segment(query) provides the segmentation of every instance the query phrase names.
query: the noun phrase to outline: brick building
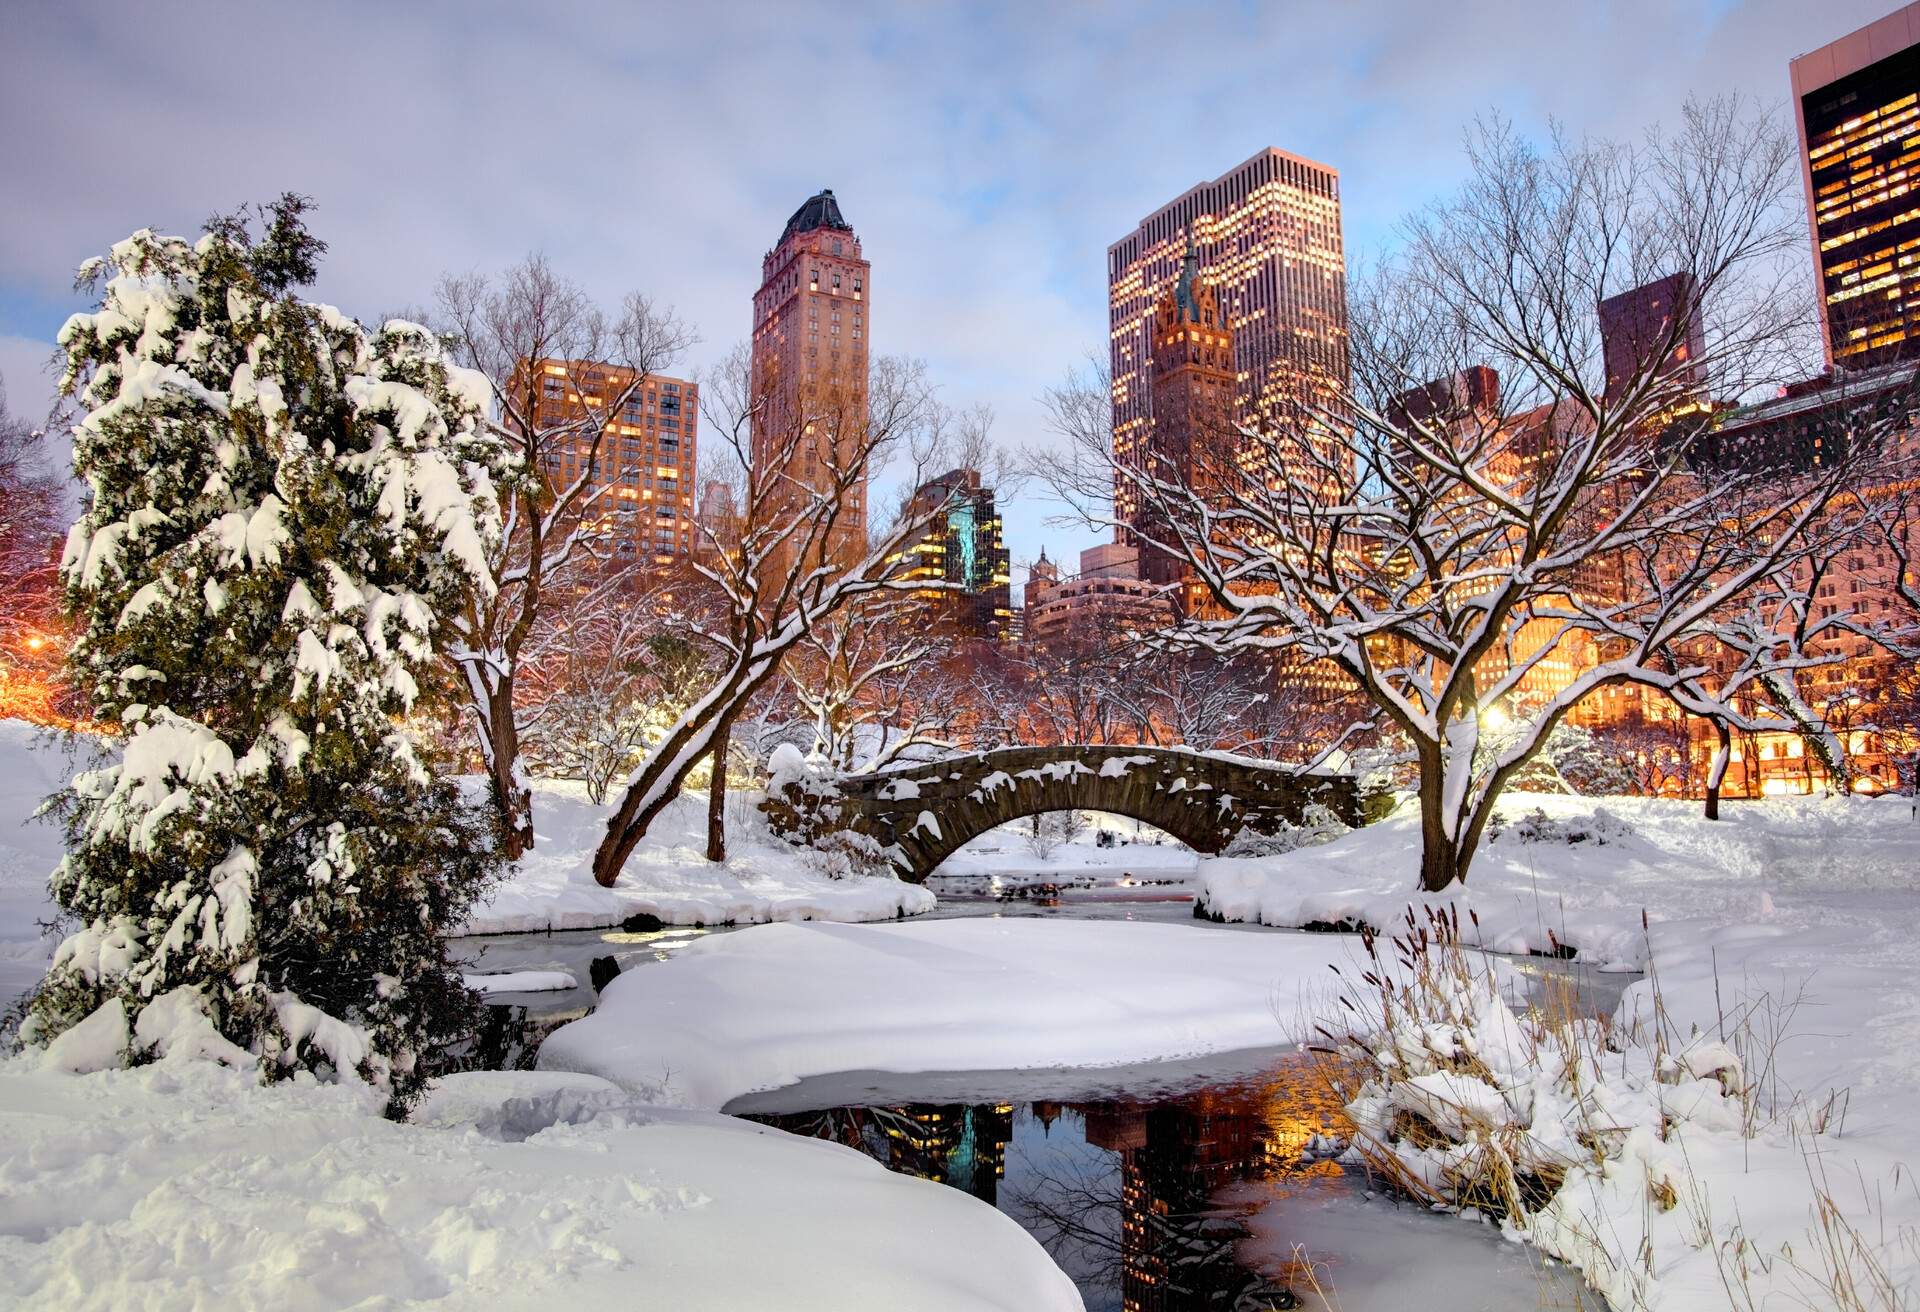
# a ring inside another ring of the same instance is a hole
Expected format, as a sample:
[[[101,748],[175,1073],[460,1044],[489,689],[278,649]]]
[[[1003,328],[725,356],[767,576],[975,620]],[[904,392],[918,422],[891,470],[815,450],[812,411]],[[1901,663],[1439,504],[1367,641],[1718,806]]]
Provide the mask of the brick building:
[[[831,189],[822,191],[806,200],[791,216],[774,246],[763,258],[762,281],[753,298],[752,384],[761,407],[754,418],[751,458],[763,470],[777,449],[800,445],[786,472],[799,486],[824,491],[834,480],[829,468],[852,465],[865,431],[870,336],[871,268]],[[828,548],[838,554],[859,555],[865,552],[866,470],[859,469]]]
[[[591,361],[540,360],[534,364],[542,379],[534,420],[538,428],[556,433],[543,457],[548,480],[564,486],[587,472],[591,455],[593,486],[582,493],[583,514],[610,564],[666,567],[678,563],[695,551],[693,481],[697,467],[699,394],[696,382],[655,374],[642,377],[626,367]]]

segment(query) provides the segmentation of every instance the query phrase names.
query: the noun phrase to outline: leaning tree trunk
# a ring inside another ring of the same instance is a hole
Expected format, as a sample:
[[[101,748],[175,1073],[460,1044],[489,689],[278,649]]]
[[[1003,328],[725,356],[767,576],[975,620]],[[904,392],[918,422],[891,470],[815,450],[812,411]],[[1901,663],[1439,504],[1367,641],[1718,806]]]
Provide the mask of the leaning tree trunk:
[[[710,862],[718,863],[726,860],[725,810],[726,806],[727,767],[732,719],[731,715],[724,718],[716,732],[712,758],[712,774],[709,792],[707,847],[706,856]]]
[[[1704,819],[1717,821],[1720,817],[1721,788],[1731,757],[1731,733],[1726,723],[1716,720],[1712,722],[1717,736],[1717,746],[1709,768],[1705,796]]]
[[[510,683],[503,679],[490,693],[487,706],[489,746],[489,793],[500,832],[501,852],[510,863],[534,848],[535,837],[531,815],[531,794],[518,775],[519,745]]]

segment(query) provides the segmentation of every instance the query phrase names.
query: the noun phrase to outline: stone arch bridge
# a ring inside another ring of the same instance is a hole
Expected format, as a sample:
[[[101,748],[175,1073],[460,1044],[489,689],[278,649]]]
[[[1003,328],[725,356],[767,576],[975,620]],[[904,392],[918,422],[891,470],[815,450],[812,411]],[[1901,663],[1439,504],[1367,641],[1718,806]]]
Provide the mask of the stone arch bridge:
[[[763,805],[776,832],[813,839],[837,830],[868,836],[891,860],[904,880],[920,883],[948,856],[976,835],[1010,821],[1056,810],[1109,811],[1154,825],[1203,853],[1219,853],[1243,830],[1271,834],[1301,820],[1308,805],[1318,802],[1349,825],[1363,824],[1363,800],[1354,779],[1343,775],[1305,772],[1227,755],[1147,747],[1068,746],[1006,748],[872,773],[789,782]]]

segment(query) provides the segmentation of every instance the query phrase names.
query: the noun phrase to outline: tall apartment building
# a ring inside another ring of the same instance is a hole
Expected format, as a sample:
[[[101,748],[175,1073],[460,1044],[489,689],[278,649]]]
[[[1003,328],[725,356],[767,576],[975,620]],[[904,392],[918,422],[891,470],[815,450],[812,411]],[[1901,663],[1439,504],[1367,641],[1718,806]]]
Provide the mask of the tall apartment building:
[[[1920,161],[1920,3],[1914,3],[1789,63],[1828,364],[1858,369],[1920,354],[1920,192],[1912,186]]]
[[[594,488],[582,493],[586,523],[601,538],[601,549],[613,564],[671,565],[694,552],[693,480],[697,469],[698,384],[654,373],[639,379],[634,370],[602,362],[550,360],[533,362],[542,383],[534,421],[542,429],[575,429],[552,443],[543,457],[548,478],[564,485],[586,472],[592,453]],[[595,454],[594,434],[605,427]]]
[[[915,593],[928,609],[930,622],[959,636],[995,641],[1009,641],[1012,615],[1010,557],[1005,546],[993,488],[984,486],[978,470],[958,469],[924,483],[912,497],[911,513],[924,513],[945,506],[931,533],[909,549],[905,577],[950,585]]]
[[[1253,424],[1285,422],[1300,397],[1320,390],[1328,379],[1344,381],[1347,371],[1345,276],[1337,170],[1270,147],[1212,182],[1199,184],[1149,216],[1108,250],[1113,429],[1116,456],[1123,461],[1141,461],[1153,442],[1156,418],[1153,379],[1155,304],[1180,281],[1190,243],[1202,283],[1216,295],[1230,341],[1236,418]],[[1127,488],[1117,488],[1116,517],[1126,523],[1137,509]]]
[[[762,469],[783,446],[800,445],[786,472],[802,486],[823,491],[833,480],[828,465],[848,466],[859,447],[866,417],[870,331],[871,273],[856,233],[844,218],[832,190],[823,190],[805,201],[789,219],[778,241],[763,259],[763,280],[753,299],[752,378],[759,409],[752,432],[752,460]],[[866,473],[862,468],[845,504],[829,550],[855,555],[865,553]]]

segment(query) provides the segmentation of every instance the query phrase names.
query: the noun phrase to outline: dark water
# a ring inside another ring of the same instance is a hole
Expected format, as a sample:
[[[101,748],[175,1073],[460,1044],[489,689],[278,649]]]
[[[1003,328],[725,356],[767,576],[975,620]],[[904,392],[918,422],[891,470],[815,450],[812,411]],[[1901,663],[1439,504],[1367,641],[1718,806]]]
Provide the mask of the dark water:
[[[1338,1100],[1300,1056],[1266,1053],[1101,1073],[1013,1072],[911,1077],[870,1073],[835,1076],[740,1100],[727,1110],[798,1134],[835,1141],[865,1152],[892,1170],[937,1181],[986,1201],[1020,1222],[1076,1281],[1091,1312],[1242,1312],[1288,1305],[1315,1308],[1493,1312],[1601,1306],[1570,1274],[1476,1222],[1466,1222],[1373,1193],[1365,1174],[1329,1159],[1329,1138],[1347,1133]],[[796,1108],[821,1097],[847,1099],[839,1105]],[[1012,1091],[1005,1097],[980,1096],[993,1083]],[[1079,1094],[1043,1096],[1070,1087],[1078,1080]]]

